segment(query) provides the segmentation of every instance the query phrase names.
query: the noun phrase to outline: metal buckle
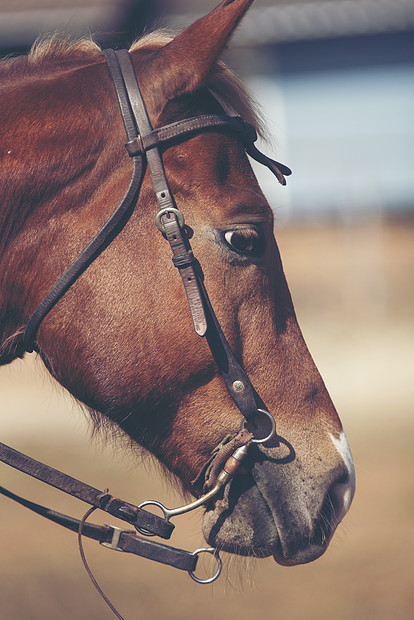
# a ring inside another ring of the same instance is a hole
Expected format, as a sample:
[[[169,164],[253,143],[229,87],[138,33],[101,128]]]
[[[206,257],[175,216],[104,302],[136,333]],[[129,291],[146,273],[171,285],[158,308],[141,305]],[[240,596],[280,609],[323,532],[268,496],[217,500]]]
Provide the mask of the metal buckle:
[[[122,533],[126,533],[135,534],[135,530],[128,530],[121,528],[105,523],[105,527],[106,526],[112,529],[113,533],[111,542],[101,542],[100,540],[100,545],[112,550],[123,552],[123,549],[119,548],[118,544],[119,544],[120,537]]]
[[[161,218],[165,215],[169,213],[176,215],[180,228],[184,228],[185,222],[184,216],[180,210],[171,207],[169,207],[159,211],[155,219],[155,223],[158,229],[164,234],[167,234],[164,226],[162,223]]]

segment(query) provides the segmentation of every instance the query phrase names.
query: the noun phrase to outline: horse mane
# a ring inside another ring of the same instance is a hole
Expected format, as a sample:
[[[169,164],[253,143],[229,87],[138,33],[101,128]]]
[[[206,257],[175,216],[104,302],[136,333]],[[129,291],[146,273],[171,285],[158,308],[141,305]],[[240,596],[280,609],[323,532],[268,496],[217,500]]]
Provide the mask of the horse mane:
[[[95,61],[101,51],[99,46],[90,39],[85,38],[74,41],[69,38],[56,33],[51,35],[40,36],[35,42],[28,53],[14,56],[8,56],[0,61],[0,77],[4,80],[15,82],[16,80],[33,79],[49,73],[53,70],[57,71],[71,68],[77,64],[89,64]]]
[[[38,37],[28,54],[8,57],[0,61],[0,77],[3,81],[7,79],[13,81],[26,78],[32,80],[45,74],[52,70],[58,72],[92,64],[100,57],[102,50],[98,44],[94,42],[92,38],[83,38],[75,41],[66,36],[55,34]],[[264,123],[262,119],[262,114],[257,103],[233,71],[223,61],[218,61],[215,67],[208,77],[207,86],[218,100],[228,114],[235,114],[242,117],[247,122],[254,126],[259,135],[264,136]],[[172,40],[176,34],[171,31],[164,29],[158,29],[138,38],[130,47],[131,52],[141,49],[159,49]]]

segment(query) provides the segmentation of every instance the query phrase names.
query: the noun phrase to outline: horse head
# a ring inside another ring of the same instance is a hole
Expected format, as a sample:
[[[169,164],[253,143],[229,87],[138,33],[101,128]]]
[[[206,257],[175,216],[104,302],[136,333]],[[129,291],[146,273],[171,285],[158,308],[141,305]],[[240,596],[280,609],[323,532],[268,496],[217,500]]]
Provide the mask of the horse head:
[[[198,262],[198,268],[222,329],[233,352],[253,384],[258,404],[276,419],[277,438],[251,449],[243,469],[205,511],[203,531],[210,544],[234,553],[263,557],[271,555],[280,563],[288,565],[312,561],[325,551],[336,527],[350,507],[354,490],[354,472],[349,448],[337,414],[300,331],[273,232],[273,214],[253,174],[243,142],[228,131],[212,130],[161,148],[169,185],[179,210],[185,214],[185,231]],[[150,174],[146,171],[137,203],[127,224],[42,321],[37,334],[37,350],[52,375],[91,411],[96,424],[118,429],[149,451],[189,489],[211,453],[226,435],[238,433],[242,417],[226,388],[207,339],[195,334],[182,284],[171,259],[170,247],[154,225],[155,196]],[[53,40],[25,58],[5,65],[0,109],[4,148],[1,152],[3,185],[0,248],[0,332],[3,344],[0,361],[6,363],[23,354],[22,335],[27,321],[44,296],[107,219],[125,191],[130,174],[130,161],[124,149],[124,130],[108,69],[101,51],[91,43],[65,46]],[[252,0],[224,0],[211,12],[174,37],[158,31],[141,39],[131,48],[131,58],[152,125],[157,128],[198,115],[236,113],[261,130],[253,106],[237,79],[219,58]]]

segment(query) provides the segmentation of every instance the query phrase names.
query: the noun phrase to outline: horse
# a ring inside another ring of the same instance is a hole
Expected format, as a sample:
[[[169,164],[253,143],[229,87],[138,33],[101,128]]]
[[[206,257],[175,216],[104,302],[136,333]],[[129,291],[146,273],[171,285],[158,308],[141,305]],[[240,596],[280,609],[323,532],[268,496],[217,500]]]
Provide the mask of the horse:
[[[51,375],[88,409],[97,428],[109,428],[152,454],[194,497],[204,497],[194,480],[205,482],[206,463],[241,432],[249,432],[242,466],[214,497],[204,501],[203,535],[212,548],[244,556],[272,557],[282,566],[311,562],[325,552],[336,528],[350,508],[356,485],[352,457],[339,417],[301,334],[275,238],[273,213],[254,176],[248,154],[269,166],[283,185],[288,169],[255,151],[251,132],[265,134],[254,104],[239,80],[219,58],[253,0],[222,0],[213,10],[175,36],[160,30],[141,37],[127,53],[153,130],[129,140],[129,153],[124,152],[125,130],[106,56],[92,40],[70,41],[55,36],[38,42],[28,55],[5,60],[0,65],[1,188],[0,235],[0,365],[8,364],[34,348]],[[140,161],[140,185],[127,218],[40,317],[27,344],[27,326],[53,286],[82,253],[122,200],[130,178],[130,157]],[[174,205],[161,209],[155,228],[154,211],[159,195],[151,177],[150,152],[162,160]],[[167,142],[161,140],[163,127],[184,126],[189,134]],[[179,235],[185,256],[171,261],[170,242]],[[198,130],[196,118],[213,119],[205,130]],[[234,381],[229,365],[240,373]],[[225,348],[225,363],[219,362]]]

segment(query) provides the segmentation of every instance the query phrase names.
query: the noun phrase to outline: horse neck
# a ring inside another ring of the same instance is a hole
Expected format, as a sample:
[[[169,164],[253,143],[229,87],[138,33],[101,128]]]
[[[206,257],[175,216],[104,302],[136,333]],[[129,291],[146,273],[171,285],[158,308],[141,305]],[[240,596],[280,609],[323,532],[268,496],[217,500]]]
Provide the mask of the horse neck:
[[[0,183],[2,190],[0,213],[0,346],[0,364],[10,362],[14,357],[13,346],[31,311],[42,272],[41,257],[47,255],[53,245],[65,247],[65,225],[71,213],[78,213],[105,179],[114,157],[115,146],[107,127],[113,120],[115,106],[110,105],[110,90],[102,87],[104,67],[77,67],[72,70],[50,75],[44,74],[37,80],[28,80],[27,76],[20,82],[14,77],[8,88],[2,87],[3,92],[0,101],[0,125],[2,149],[0,155]]]

